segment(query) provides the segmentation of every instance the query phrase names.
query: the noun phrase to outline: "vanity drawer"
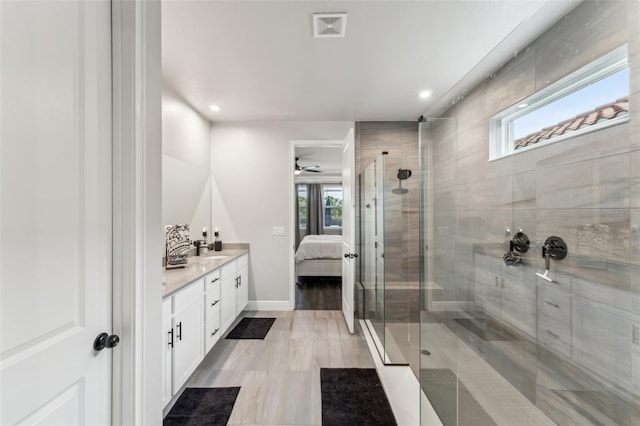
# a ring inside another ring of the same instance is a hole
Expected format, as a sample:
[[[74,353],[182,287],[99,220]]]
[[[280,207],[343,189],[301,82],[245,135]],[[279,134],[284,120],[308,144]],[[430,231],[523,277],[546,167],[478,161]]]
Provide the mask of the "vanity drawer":
[[[212,272],[206,275],[205,278],[205,282],[207,286],[207,287],[212,284],[219,284],[220,280],[220,269],[217,269]]]
[[[220,306],[221,305],[217,304],[207,317],[206,323],[205,340],[205,353],[209,351],[212,347],[219,339],[223,331],[220,328]]]
[[[185,308],[189,306],[194,300],[198,299],[202,300],[202,297],[204,292],[203,279],[199,279],[199,280],[187,286],[187,288],[181,290],[176,294],[174,296],[174,312],[176,313],[181,311]]]
[[[539,309],[539,315],[546,316],[553,318],[566,324],[570,324],[571,320],[571,297],[569,294],[562,291],[555,290],[543,285],[544,286],[539,287],[539,295],[538,299]]]
[[[549,316],[540,316],[538,322],[538,340],[552,351],[570,358],[571,355],[571,329],[569,325]]]
[[[219,312],[221,296],[220,298],[220,286],[218,282],[212,284],[210,283],[207,284],[207,291],[205,301],[205,317],[208,318],[216,309]]]

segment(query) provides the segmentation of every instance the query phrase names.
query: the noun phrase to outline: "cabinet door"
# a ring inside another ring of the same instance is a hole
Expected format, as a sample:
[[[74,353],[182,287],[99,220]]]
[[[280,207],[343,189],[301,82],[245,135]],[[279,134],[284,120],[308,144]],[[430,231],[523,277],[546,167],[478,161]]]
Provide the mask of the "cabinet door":
[[[249,284],[248,275],[248,255],[243,255],[242,257],[238,258],[236,271],[238,284],[237,290],[236,301],[236,314],[239,315],[246,306],[248,302],[248,288]]]
[[[162,402],[163,407],[169,402],[172,396],[172,357],[174,338],[173,339],[172,316],[172,299],[170,298],[164,300],[162,306],[162,315],[163,345],[164,343],[162,354],[163,376],[163,393]]]
[[[221,269],[221,298],[221,329],[225,330],[232,324],[236,317],[236,293],[237,289],[236,272],[236,262],[234,261],[224,265]]]
[[[196,298],[182,310],[174,313],[174,359],[173,390],[175,394],[189,377],[203,358],[203,338],[204,332],[203,328],[204,318],[203,306],[204,306],[202,293],[200,293],[200,297]]]

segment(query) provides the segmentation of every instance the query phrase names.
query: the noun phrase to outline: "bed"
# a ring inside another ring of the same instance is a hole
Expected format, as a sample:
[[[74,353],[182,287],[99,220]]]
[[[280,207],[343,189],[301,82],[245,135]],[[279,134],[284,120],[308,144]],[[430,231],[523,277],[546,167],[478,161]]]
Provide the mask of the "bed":
[[[342,276],[342,236],[338,235],[306,235],[301,242],[295,255],[296,269],[296,282],[299,282],[298,277],[313,276],[320,276],[337,277]]]

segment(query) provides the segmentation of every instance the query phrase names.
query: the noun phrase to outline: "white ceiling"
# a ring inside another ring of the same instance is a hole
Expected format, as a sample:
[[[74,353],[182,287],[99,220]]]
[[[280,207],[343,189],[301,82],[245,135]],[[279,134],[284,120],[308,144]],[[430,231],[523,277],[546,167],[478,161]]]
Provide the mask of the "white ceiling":
[[[466,76],[468,81],[473,67],[494,51],[487,69],[494,68],[548,27],[576,4],[575,0],[552,0],[346,1],[259,1],[165,0],[162,9],[163,82],[213,121],[259,120],[316,121],[414,120],[451,94],[456,84]],[[313,39],[312,34],[312,16],[313,12],[348,12],[346,38]],[[498,56],[494,48],[510,35],[515,41]],[[427,100],[419,99],[418,92],[430,89],[434,94]],[[222,105],[222,110],[216,114],[206,107],[212,103]]]
[[[296,147],[295,155],[299,158],[298,162],[301,167],[313,165],[321,166],[317,169],[322,173],[304,172],[300,175],[300,178],[312,177],[323,178],[330,176],[341,176],[342,172],[342,147],[308,146],[310,147]]]

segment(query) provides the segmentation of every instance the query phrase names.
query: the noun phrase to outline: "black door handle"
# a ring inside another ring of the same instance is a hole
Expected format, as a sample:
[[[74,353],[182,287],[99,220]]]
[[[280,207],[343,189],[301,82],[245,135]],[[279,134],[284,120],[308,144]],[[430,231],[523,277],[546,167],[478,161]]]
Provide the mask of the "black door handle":
[[[104,332],[99,334],[94,341],[93,347],[96,351],[100,351],[105,348],[112,348],[118,345],[120,340],[118,335],[110,335]]]
[[[177,325],[178,333],[177,331],[177,336],[178,340],[182,341],[182,322],[179,322]]]

